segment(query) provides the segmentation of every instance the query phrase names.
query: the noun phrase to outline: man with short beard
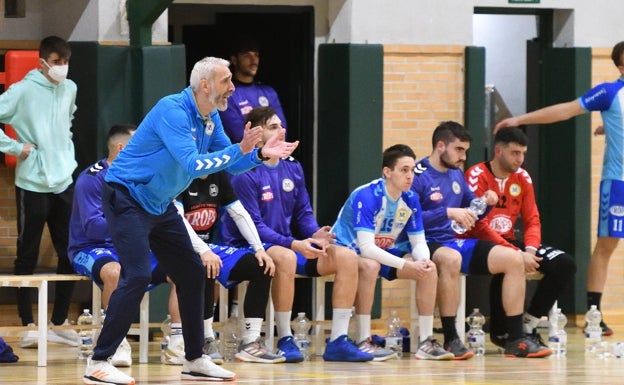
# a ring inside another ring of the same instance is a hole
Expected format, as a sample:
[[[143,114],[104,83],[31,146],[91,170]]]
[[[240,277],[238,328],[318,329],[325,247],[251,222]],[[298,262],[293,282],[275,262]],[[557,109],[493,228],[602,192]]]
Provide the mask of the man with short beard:
[[[202,351],[204,342],[203,320],[204,288],[206,277],[213,278],[221,262],[217,259],[202,259],[194,250],[182,217],[174,205],[173,200],[188,187],[194,179],[224,170],[233,173],[241,173],[261,164],[266,157],[284,157],[290,155],[299,143],[286,143],[282,132],[259,148],[255,146],[262,138],[262,128],[246,125],[242,142],[232,145],[223,130],[217,109],[226,109],[228,98],[234,90],[227,60],[208,57],[196,62],[190,76],[190,85],[181,92],[161,98],[144,118],[126,147],[120,153],[107,172],[102,194],[102,205],[114,246],[117,251],[122,272],[117,288],[111,295],[103,328],[83,377],[85,384],[102,384],[135,385],[134,379],[117,369],[108,362],[129,329],[151,277],[150,250],[176,286],[185,346],[185,360],[182,367],[182,379],[232,381],[236,374],[215,365]]]
[[[256,77],[260,63],[260,46],[256,41],[246,36],[240,36],[234,41],[230,58],[233,74],[233,82],[236,88],[232,95],[228,100],[227,110],[221,110],[220,115],[226,133],[234,144],[242,139],[245,120],[246,115],[255,107],[272,107],[280,119],[283,127],[287,127],[286,119],[277,93],[274,88],[257,80]]]
[[[457,122],[447,121],[442,123],[433,131],[431,155],[416,164],[412,190],[419,195],[422,208],[425,234],[431,257],[438,270],[438,302],[444,333],[444,348],[454,353],[456,360],[467,359],[475,354],[466,348],[458,336],[455,321],[459,298],[459,274],[504,274],[502,289],[503,306],[506,314],[505,323],[509,336],[505,348],[505,355],[513,357],[544,357],[551,354],[551,350],[541,345],[522,331],[522,316],[524,304],[525,277],[522,253],[512,248],[477,239],[458,239],[451,225],[452,220],[467,229],[471,229],[479,218],[468,207],[475,196],[466,184],[462,168],[472,139],[467,129]],[[497,203],[497,196],[492,190],[486,190],[482,197],[489,207]]]
[[[471,190],[477,195],[491,189],[498,195],[498,203],[490,212],[468,235],[471,237],[489,240],[497,244],[511,247],[524,251],[525,272],[532,273],[538,271],[544,275],[523,318],[524,332],[532,335],[544,345],[536,329],[542,316],[547,316],[549,310],[573,279],[576,269],[576,265],[572,256],[551,246],[541,245],[541,224],[530,174],[522,166],[527,151],[528,139],[524,132],[517,128],[509,127],[497,131],[494,140],[494,156],[490,161],[478,163],[467,170],[465,176]],[[490,287],[490,340],[498,346],[504,347],[506,341],[503,309],[501,299],[502,274],[497,274],[492,279]],[[515,238],[514,231],[518,217],[522,217],[523,240]],[[484,226],[495,231],[482,231]]]

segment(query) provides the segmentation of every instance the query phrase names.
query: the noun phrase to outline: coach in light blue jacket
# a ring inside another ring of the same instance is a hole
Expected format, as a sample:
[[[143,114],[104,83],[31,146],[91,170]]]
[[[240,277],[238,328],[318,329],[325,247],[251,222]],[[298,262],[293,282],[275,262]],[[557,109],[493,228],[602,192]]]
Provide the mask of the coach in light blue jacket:
[[[261,140],[262,128],[246,126],[243,140],[233,146],[225,134],[216,109],[227,109],[227,99],[234,90],[227,60],[206,57],[195,64],[190,77],[190,86],[178,94],[162,98],[147,115],[128,144],[112,164],[106,176],[102,196],[103,209],[122,270],[118,286],[111,296],[104,325],[92,358],[86,369],[85,383],[102,382],[120,384],[134,384],[134,379],[118,370],[107,361],[127,333],[146,288],[150,281],[150,248],[167,274],[176,284],[183,330],[186,359],[182,369],[182,378],[196,380],[230,380],[236,377],[233,373],[214,364],[203,352],[203,313],[205,276],[213,280],[218,274],[222,262],[213,255],[202,254],[203,261],[194,251],[183,221],[173,203],[173,199],[189,186],[193,179],[223,170],[235,173],[247,170],[261,163],[265,157],[288,156],[299,144],[284,142],[284,134],[258,149],[253,148]]]

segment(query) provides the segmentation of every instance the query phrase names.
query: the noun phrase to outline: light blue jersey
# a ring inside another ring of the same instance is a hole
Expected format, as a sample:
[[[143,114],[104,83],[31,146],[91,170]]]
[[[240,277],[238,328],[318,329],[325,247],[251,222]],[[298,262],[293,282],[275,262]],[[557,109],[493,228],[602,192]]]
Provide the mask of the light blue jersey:
[[[603,122],[606,140],[606,144],[603,161],[602,180],[624,180],[624,79],[620,78],[614,82],[600,84],[589,91],[579,98],[579,102],[582,108],[588,111],[600,111]]]
[[[342,208],[332,229],[336,236],[336,243],[350,248],[361,254],[357,242],[357,231],[363,231],[375,233],[375,244],[382,249],[397,248],[406,253],[411,253],[411,247],[407,236],[424,233],[421,211],[418,195],[411,191],[403,192],[397,200],[392,199],[386,194],[385,179],[377,179],[354,190]]]

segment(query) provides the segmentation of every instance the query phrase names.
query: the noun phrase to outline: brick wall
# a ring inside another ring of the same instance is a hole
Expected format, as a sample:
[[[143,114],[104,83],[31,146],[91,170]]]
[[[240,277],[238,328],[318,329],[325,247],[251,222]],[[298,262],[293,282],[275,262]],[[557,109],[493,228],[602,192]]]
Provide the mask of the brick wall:
[[[418,159],[431,154],[431,133],[440,121],[449,120],[463,122],[464,60],[464,47],[456,46],[429,46],[392,45],[384,47],[384,86],[383,149],[398,143],[410,145],[416,153]],[[402,319],[409,319],[409,282],[399,280],[392,282],[382,281],[383,288],[382,301],[382,318],[386,318],[392,309],[396,309]]]
[[[15,170],[6,167],[3,162],[0,166],[0,271],[12,271],[14,261],[16,253],[16,240],[17,234],[14,180]],[[56,267],[56,253],[51,243],[49,234],[46,227],[43,236],[40,251],[40,259],[39,266],[48,269]]]

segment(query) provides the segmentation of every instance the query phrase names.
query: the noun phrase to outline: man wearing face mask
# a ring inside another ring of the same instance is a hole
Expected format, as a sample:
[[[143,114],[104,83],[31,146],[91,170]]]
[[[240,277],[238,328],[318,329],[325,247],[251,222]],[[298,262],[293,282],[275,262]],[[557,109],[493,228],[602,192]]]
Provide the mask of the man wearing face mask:
[[[57,273],[66,274],[74,273],[67,255],[69,220],[72,205],[73,185],[72,174],[77,165],[72,139],[71,124],[76,108],[75,101],[77,88],[74,82],[66,79],[71,49],[66,41],[56,36],[48,36],[41,41],[39,51],[40,69],[33,69],[22,79],[0,95],[0,122],[13,125],[18,139],[12,139],[0,131],[0,151],[17,157],[15,180],[18,237],[17,242],[17,255],[13,271],[17,275],[28,275],[34,272],[39,255],[39,249],[44,225],[47,223],[55,250],[58,256]],[[56,282],[54,307],[51,320],[54,325],[65,324],[75,282]],[[34,324],[32,308],[33,288],[18,288],[17,293],[18,312],[24,326]],[[59,330],[48,330],[48,340],[78,346],[78,336],[74,330]],[[34,347],[38,344],[36,331],[29,331],[22,335],[20,347]]]

